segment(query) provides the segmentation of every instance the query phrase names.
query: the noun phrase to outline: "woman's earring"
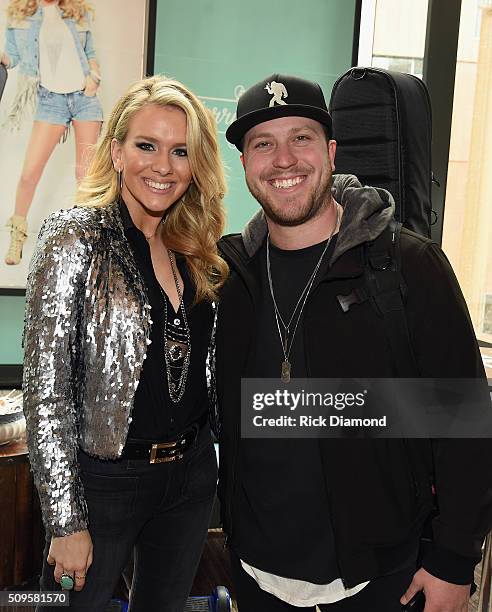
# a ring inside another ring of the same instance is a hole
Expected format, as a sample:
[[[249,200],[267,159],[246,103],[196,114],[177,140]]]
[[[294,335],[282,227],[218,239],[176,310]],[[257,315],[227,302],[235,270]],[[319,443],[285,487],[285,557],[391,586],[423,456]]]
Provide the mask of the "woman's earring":
[[[119,190],[121,193],[122,189],[122,170],[120,169],[117,170],[118,178],[118,182]]]

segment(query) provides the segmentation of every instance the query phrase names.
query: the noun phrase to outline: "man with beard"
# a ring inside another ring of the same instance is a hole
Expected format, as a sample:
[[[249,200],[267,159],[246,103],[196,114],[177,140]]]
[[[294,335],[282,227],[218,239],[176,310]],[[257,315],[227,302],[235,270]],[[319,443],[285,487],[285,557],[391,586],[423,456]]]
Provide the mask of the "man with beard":
[[[237,118],[225,135],[240,151],[249,190],[263,208],[240,234],[225,236],[219,246],[232,271],[222,293],[217,332],[217,386],[221,421],[219,490],[225,531],[229,541],[240,612],[270,612],[319,608],[324,612],[397,612],[421,590],[426,596],[426,612],[465,612],[482,540],[491,525],[491,483],[475,466],[490,466],[491,446],[487,440],[422,440],[417,452],[403,440],[337,439],[240,439],[240,378],[275,378],[285,383],[294,378],[384,378],[398,375],[385,335],[385,322],[368,299],[344,312],[337,298],[362,287],[367,244],[390,230],[394,209],[392,195],[381,189],[362,187],[354,176],[334,176],[336,143],[332,138],[332,124],[320,85],[292,76],[275,74],[250,87],[238,101]],[[420,377],[484,377],[472,326],[454,274],[438,245],[403,229],[400,238],[401,273],[408,289],[404,307],[411,344]],[[437,485],[440,513],[434,520],[434,544],[420,568],[416,566],[422,525],[432,508],[432,482]]]

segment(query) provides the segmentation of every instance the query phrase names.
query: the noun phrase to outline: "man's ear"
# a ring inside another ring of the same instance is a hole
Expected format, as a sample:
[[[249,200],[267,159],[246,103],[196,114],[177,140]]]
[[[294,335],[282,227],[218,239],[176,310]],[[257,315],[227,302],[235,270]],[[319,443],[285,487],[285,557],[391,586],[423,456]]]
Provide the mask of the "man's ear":
[[[335,158],[336,154],[337,142],[334,140],[329,140],[328,143],[328,153],[332,172],[336,171],[335,170]]]
[[[241,152],[240,159],[241,163],[243,167],[244,169],[245,167],[245,163],[244,156]]]

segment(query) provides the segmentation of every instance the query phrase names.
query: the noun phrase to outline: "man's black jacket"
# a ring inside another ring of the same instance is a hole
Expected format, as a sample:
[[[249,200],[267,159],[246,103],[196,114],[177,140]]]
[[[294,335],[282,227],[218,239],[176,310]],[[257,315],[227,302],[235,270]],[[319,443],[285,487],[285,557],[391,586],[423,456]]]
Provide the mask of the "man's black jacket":
[[[406,559],[432,506],[432,485],[437,489],[439,515],[433,520],[434,546],[423,562],[424,567],[434,575],[450,582],[465,584],[472,582],[474,565],[480,560],[482,539],[492,527],[492,443],[488,440],[325,439],[321,441],[322,458],[330,504],[337,558],[342,579],[348,587],[387,573]],[[330,265],[323,278],[318,279],[305,306],[304,317],[305,358],[309,377],[346,378],[386,378],[398,375],[386,339],[383,320],[369,302],[361,303],[344,314],[336,298],[338,294],[346,295],[362,284],[364,243],[374,240],[385,228],[393,214],[394,205],[391,196],[384,190],[361,187],[354,176],[335,176],[334,195],[344,208],[342,223]],[[234,541],[234,527],[241,509],[237,507],[237,487],[240,477],[237,458],[240,435],[240,386],[242,377],[248,377],[254,352],[256,309],[259,298],[258,278],[260,265],[266,265],[256,255],[266,236],[266,223],[261,211],[245,229],[244,233],[224,237],[218,245],[232,273],[222,291],[217,332],[217,389],[221,422],[219,494],[224,528],[230,540]],[[412,346],[421,377],[450,378],[484,377],[484,371],[468,311],[452,269],[438,245],[407,230],[401,230],[402,274],[408,289],[405,307]]]

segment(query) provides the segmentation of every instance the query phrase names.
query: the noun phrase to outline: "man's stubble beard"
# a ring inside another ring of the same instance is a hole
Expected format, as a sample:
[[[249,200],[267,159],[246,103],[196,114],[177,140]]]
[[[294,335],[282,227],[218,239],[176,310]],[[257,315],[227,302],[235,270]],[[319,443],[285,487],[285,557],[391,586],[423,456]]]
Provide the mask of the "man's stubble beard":
[[[272,198],[264,191],[259,190],[246,179],[247,186],[251,194],[258,202],[263,209],[267,217],[274,223],[280,226],[289,227],[295,227],[303,224],[317,216],[332,200],[331,191],[333,183],[333,173],[329,171],[323,181],[307,196],[306,203],[301,207],[295,210],[295,215],[282,215],[283,208],[288,209],[296,199],[294,196],[291,201],[285,199],[284,206],[280,205],[275,206]]]

